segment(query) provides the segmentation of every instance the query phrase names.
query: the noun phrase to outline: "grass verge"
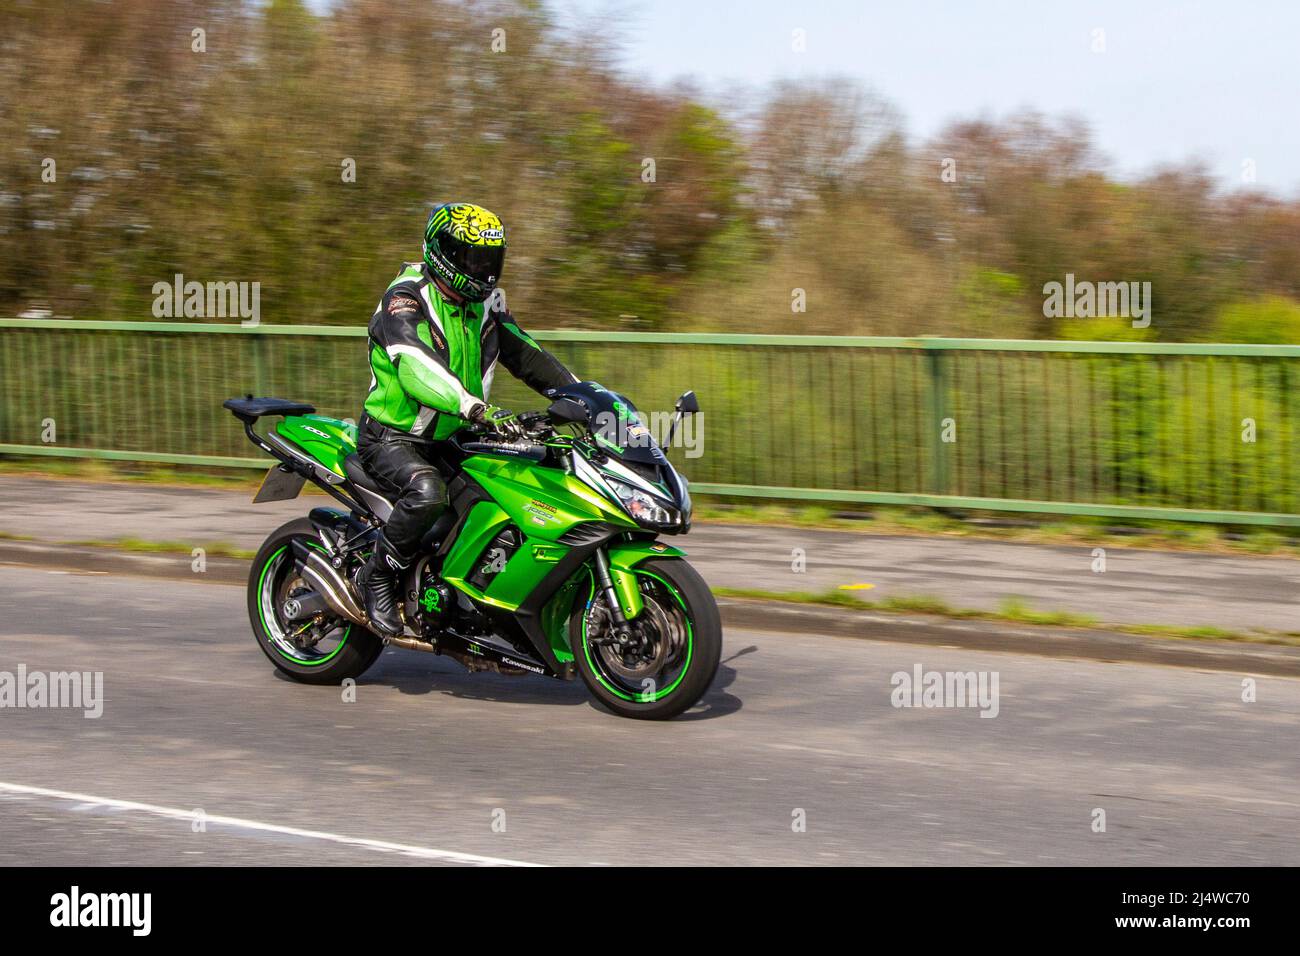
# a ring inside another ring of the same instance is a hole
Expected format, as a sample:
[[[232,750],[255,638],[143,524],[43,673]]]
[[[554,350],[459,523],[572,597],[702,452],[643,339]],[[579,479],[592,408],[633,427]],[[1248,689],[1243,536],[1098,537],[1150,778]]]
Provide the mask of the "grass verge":
[[[136,553],[170,553],[192,555],[195,548],[201,548],[207,557],[226,557],[244,559],[252,559],[256,553],[252,550],[240,548],[230,543],[220,542],[193,544],[176,541],[152,541],[129,537],[107,540],[91,540],[68,542],[60,542],[61,545],[101,548]]]
[[[895,596],[876,601],[857,598],[837,589],[824,592],[785,592],[756,589],[717,587],[712,589],[715,596],[847,608],[854,610],[928,614],[953,619],[968,619],[1005,622],[1028,625],[1090,629],[1176,639],[1215,640],[1300,647],[1300,632],[1281,632],[1257,630],[1237,631],[1208,626],[1186,627],[1148,624],[1140,625],[1104,623],[1091,616],[1063,610],[1038,610],[1015,598],[1005,599],[995,611],[954,607],[939,598],[925,595]]]
[[[975,512],[955,513],[901,506],[882,506],[860,511],[837,510],[825,505],[772,503],[760,505],[710,500],[706,495],[697,497],[695,523],[754,524],[855,532],[869,534],[960,537],[1021,543],[1202,552],[1206,553],[1300,557],[1300,536],[1269,528],[1225,526],[1193,522],[1149,521]]]

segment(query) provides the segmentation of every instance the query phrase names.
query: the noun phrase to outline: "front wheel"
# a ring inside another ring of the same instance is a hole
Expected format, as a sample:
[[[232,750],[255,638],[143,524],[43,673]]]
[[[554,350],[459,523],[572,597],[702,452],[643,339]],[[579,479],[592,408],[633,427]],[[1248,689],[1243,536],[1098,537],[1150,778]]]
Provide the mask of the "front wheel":
[[[295,539],[317,548],[323,547],[313,525],[306,519],[296,519],[279,528],[267,539],[253,560],[248,587],[248,610],[252,627],[260,648],[279,670],[297,681],[310,684],[340,684],[344,679],[358,677],[373,664],[383,649],[382,640],[372,633],[327,611],[305,618],[291,616],[288,611],[313,594],[312,590],[296,571],[292,545]]]
[[[595,697],[615,714],[632,718],[665,720],[678,716],[697,702],[712,684],[721,656],[721,625],[718,607],[708,587],[697,571],[682,559],[651,559],[633,568],[645,603],[642,613],[631,624],[629,638],[621,642],[614,637],[607,600],[592,579],[586,603],[576,608],[570,620],[570,639],[579,673]]]

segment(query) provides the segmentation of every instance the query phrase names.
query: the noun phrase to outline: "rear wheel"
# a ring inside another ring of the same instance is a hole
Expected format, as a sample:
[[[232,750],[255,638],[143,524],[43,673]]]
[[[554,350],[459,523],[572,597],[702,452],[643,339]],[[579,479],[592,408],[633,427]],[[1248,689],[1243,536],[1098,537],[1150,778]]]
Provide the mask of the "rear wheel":
[[[651,559],[634,568],[645,607],[633,623],[626,641],[615,639],[607,600],[591,582],[586,603],[576,608],[570,620],[570,640],[578,670],[596,699],[618,715],[641,719],[672,719],[698,702],[713,681],[721,655],[721,624],[716,602],[702,578],[688,563],[679,559]]]
[[[305,518],[295,520],[281,527],[266,540],[253,561],[248,586],[248,609],[253,630],[259,646],[277,668],[297,681],[313,684],[338,684],[345,679],[358,677],[373,664],[383,649],[382,641],[372,633],[325,609],[310,617],[299,617],[301,605],[310,600],[314,592],[298,573],[294,562],[292,544],[295,538],[312,547],[324,549],[313,525]]]

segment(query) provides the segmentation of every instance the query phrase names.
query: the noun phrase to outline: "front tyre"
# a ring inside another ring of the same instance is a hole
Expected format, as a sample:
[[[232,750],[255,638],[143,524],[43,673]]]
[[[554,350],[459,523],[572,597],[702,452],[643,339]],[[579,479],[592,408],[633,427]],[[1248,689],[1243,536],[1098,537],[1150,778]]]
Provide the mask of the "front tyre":
[[[696,570],[682,559],[649,559],[633,569],[644,600],[644,610],[633,623],[633,640],[621,643],[614,640],[607,600],[591,580],[585,605],[578,605],[570,619],[570,643],[578,670],[594,697],[617,715],[640,719],[664,720],[676,717],[699,701],[713,681],[721,656],[721,625],[719,612],[711,591]]]
[[[251,625],[260,648],[279,670],[296,681],[311,684],[339,685],[346,678],[357,678],[373,664],[383,649],[382,641],[372,633],[328,611],[306,620],[292,620],[286,612],[286,607],[310,594],[312,589],[299,575],[295,566],[292,544],[295,539],[319,549],[323,546],[310,520],[303,518],[286,523],[269,537],[254,558],[250,572],[247,600]]]

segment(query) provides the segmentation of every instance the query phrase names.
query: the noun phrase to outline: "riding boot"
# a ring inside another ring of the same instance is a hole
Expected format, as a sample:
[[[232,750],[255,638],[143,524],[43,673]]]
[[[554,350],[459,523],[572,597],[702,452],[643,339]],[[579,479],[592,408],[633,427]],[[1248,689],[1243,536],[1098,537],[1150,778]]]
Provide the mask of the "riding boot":
[[[372,556],[361,572],[358,581],[362,588],[366,613],[374,629],[384,634],[397,635],[403,631],[403,622],[399,612],[401,597],[400,575],[409,567],[409,559],[402,558],[381,532]]]

